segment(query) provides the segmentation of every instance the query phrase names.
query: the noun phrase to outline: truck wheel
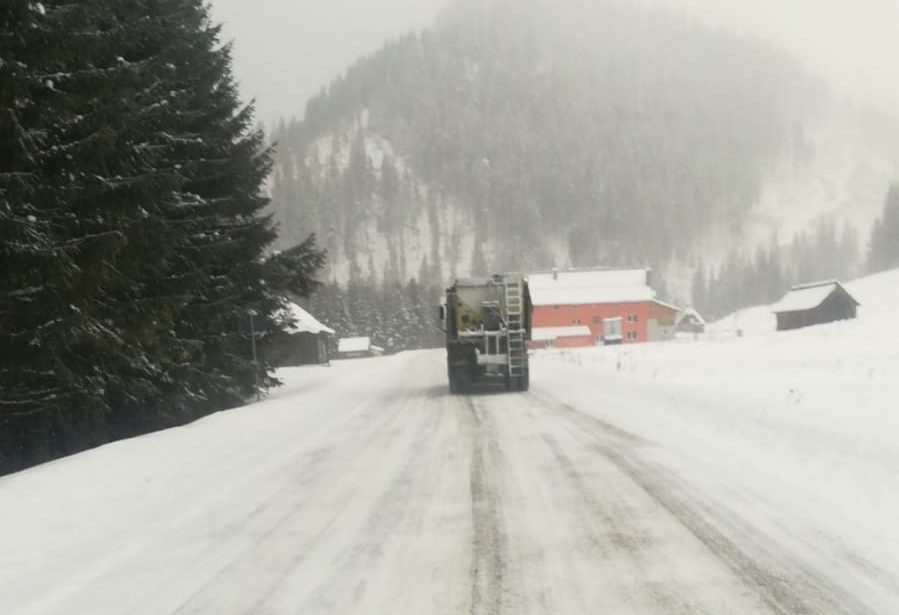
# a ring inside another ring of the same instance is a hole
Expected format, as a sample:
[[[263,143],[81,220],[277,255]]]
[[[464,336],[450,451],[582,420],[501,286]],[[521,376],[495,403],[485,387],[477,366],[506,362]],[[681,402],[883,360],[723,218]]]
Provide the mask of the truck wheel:
[[[466,392],[468,387],[468,376],[463,370],[450,370],[448,376],[450,393],[454,395],[462,394]]]
[[[519,390],[524,392],[529,390],[529,370],[524,370],[522,375],[519,379]]]

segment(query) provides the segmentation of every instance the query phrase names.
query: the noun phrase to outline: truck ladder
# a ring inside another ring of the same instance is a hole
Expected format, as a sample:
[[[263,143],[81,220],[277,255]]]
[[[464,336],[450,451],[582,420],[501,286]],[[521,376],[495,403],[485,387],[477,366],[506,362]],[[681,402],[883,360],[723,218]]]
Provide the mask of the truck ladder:
[[[508,330],[508,369],[510,377],[521,377],[525,368],[527,350],[525,346],[525,333],[523,323],[523,283],[520,277],[505,280],[504,287],[506,315],[506,322]]]

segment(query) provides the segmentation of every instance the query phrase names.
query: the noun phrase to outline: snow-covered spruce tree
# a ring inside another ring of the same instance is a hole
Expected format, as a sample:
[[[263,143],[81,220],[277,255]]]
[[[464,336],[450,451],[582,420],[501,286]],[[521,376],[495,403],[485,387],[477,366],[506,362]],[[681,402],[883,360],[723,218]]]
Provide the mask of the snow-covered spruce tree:
[[[156,36],[169,43],[163,53],[169,73],[166,78],[168,122],[164,128],[171,157],[183,181],[176,198],[165,211],[169,224],[184,229],[189,240],[178,247],[169,275],[186,299],[173,317],[173,335],[190,343],[193,350],[177,367],[173,397],[168,404],[175,423],[242,401],[251,393],[257,373],[265,386],[274,384],[265,356],[264,334],[276,327],[273,316],[282,306],[285,291],[308,294],[314,286],[312,278],[324,259],[312,239],[273,258],[263,258],[266,247],[276,238],[272,221],[261,213],[268,202],[261,189],[272,165],[263,134],[253,127],[253,108],[241,103],[231,72],[231,47],[219,43],[219,28],[211,23],[201,0],[171,0],[147,3],[158,13]],[[263,334],[260,365],[255,367],[251,361],[248,311],[259,313],[255,327]]]
[[[875,224],[872,230],[868,256],[868,269],[871,274],[899,267],[899,183],[891,187],[885,203],[882,216]]]
[[[0,471],[11,466],[15,460],[31,454],[22,434],[34,430],[36,409],[54,399],[63,390],[47,353],[31,341],[35,330],[42,325],[53,281],[72,272],[72,264],[63,253],[54,253],[50,223],[37,208],[35,201],[40,181],[38,160],[41,146],[37,128],[42,124],[42,107],[35,103],[30,70],[46,65],[47,59],[42,52],[50,36],[45,15],[32,2],[11,0],[0,6],[0,324]]]
[[[123,436],[178,423],[243,399],[250,391],[255,377],[245,325],[249,308],[260,312],[260,329],[267,330],[286,290],[308,294],[322,257],[311,240],[274,258],[263,259],[263,251],[274,235],[272,224],[258,213],[265,204],[260,188],[270,165],[261,134],[251,129],[251,108],[240,106],[231,77],[229,49],[220,47],[201,3],[187,0],[85,1],[5,4],[0,15],[0,235],[3,252],[0,267],[0,386],[0,473]],[[265,384],[271,384],[264,356],[260,368]]]
[[[7,22],[14,36],[3,36],[3,59],[19,84],[5,103],[4,141],[13,143],[11,158],[2,165],[22,178],[4,198],[11,225],[4,225],[4,235],[10,233],[2,269],[4,307],[10,312],[10,327],[4,327],[3,385],[4,429],[16,443],[6,452],[12,463],[23,464],[71,452],[108,440],[111,413],[137,412],[159,395],[159,378],[172,354],[164,317],[172,303],[154,294],[148,282],[162,266],[176,235],[152,214],[155,206],[177,183],[177,177],[158,170],[158,154],[146,138],[152,133],[155,100],[146,90],[154,78],[145,71],[154,58],[140,53],[130,13],[116,10],[105,1],[77,3],[27,3],[27,27]]]
[[[708,312],[708,297],[709,293],[706,266],[701,259],[695,270],[691,285],[691,289],[692,305],[702,313]]]

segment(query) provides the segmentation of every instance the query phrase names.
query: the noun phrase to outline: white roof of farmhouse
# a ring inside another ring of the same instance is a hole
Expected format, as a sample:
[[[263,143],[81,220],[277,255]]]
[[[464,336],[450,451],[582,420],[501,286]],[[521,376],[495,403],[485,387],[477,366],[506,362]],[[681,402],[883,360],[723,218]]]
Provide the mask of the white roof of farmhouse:
[[[333,335],[335,331],[321,323],[308,312],[295,303],[289,302],[286,308],[280,312],[279,317],[285,321],[293,321],[293,323],[287,326],[285,330],[288,334],[309,333],[316,334],[325,333]]]
[[[529,288],[533,304],[537,306],[558,305],[578,305],[652,301],[656,295],[648,284],[648,270],[643,269],[573,270],[533,274],[529,274]]]
[[[338,353],[364,352],[368,351],[373,348],[369,337],[354,337],[352,338],[343,338],[338,341]]]
[[[593,336],[589,327],[585,325],[579,326],[557,327],[544,327],[534,328],[532,332],[532,341],[552,341],[559,338],[572,337]]]
[[[775,313],[781,313],[803,311],[814,309],[818,307],[833,293],[838,289],[842,289],[851,300],[860,305],[837,280],[795,286],[777,303],[771,306],[771,311]]]

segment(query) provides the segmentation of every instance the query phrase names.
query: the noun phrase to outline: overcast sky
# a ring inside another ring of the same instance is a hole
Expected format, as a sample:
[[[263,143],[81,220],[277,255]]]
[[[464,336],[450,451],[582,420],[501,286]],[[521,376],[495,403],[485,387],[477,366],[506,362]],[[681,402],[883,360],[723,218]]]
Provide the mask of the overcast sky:
[[[225,23],[225,37],[235,42],[235,70],[245,96],[256,98],[259,118],[267,123],[280,116],[302,115],[306,100],[350,65],[358,56],[377,50],[386,38],[430,24],[447,0],[211,0],[214,18]],[[790,51],[813,70],[859,101],[873,102],[899,118],[899,0],[631,0],[662,5],[694,17],[710,25],[756,34]]]
[[[659,4],[690,15],[707,24],[758,35],[787,50],[853,100],[875,104],[899,119],[899,0],[642,0],[651,3]]]
[[[301,116],[307,100],[352,64],[360,55],[376,51],[387,38],[429,25],[448,0],[209,0],[212,6],[213,18],[224,23],[224,36],[235,44],[235,71],[245,97],[257,99],[257,117],[267,124],[279,117]]]

